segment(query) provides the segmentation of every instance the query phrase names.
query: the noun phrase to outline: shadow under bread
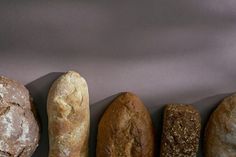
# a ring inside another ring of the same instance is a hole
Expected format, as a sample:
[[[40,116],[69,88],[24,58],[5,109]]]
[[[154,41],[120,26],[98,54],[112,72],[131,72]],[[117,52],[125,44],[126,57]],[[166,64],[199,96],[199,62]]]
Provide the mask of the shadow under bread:
[[[52,72],[33,81],[27,84],[26,87],[29,91],[32,98],[33,96],[33,102],[38,116],[38,120],[40,128],[40,136],[39,145],[32,157],[47,157],[48,155],[49,148],[48,131],[48,127],[47,108],[47,98],[48,92],[52,84],[59,76],[63,74],[64,73],[58,72]]]
[[[96,155],[96,149],[97,139],[98,125],[101,118],[103,114],[107,108],[118,95],[120,95],[120,93],[117,93],[102,100],[90,105],[90,128],[89,145],[89,157],[95,157]]]

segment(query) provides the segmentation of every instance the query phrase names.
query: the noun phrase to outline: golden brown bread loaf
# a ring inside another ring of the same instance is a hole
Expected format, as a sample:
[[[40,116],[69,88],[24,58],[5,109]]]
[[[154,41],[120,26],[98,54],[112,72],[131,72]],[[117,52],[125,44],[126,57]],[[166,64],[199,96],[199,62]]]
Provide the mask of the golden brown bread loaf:
[[[154,142],[153,127],[152,123],[151,118],[148,111],[143,104],[139,98],[135,95],[131,93],[123,93],[117,97],[110,105],[106,110],[101,119],[99,123],[97,139],[97,143],[96,156],[99,157],[154,157]]]
[[[236,95],[232,95],[224,99],[215,110],[211,115],[206,128],[205,133],[204,143],[205,153],[204,152],[205,157],[236,157]]]
[[[200,134],[201,124],[200,115],[197,110],[190,105],[172,104],[173,105],[168,105],[165,107],[164,116],[163,128],[161,146],[161,157],[196,157],[196,156],[198,149]]]
[[[30,157],[38,146],[39,136],[39,127],[34,115],[32,111],[33,104],[30,100],[29,92],[23,85],[16,81],[7,78],[0,75],[0,157]]]
[[[88,157],[88,144],[90,116],[89,113],[89,101],[88,88],[85,79],[75,72],[69,71],[58,78],[53,84],[50,89],[48,97],[47,106],[48,119],[49,139],[49,157]]]

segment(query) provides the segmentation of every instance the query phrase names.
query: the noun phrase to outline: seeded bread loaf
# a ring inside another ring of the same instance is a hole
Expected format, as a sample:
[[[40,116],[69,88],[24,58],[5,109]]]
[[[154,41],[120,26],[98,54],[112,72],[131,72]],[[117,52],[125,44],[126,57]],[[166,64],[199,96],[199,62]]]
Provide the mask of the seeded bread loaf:
[[[163,128],[161,146],[161,157],[196,157],[196,156],[198,149],[200,134],[201,124],[200,115],[198,111],[190,105],[172,104],[174,105],[168,105],[165,107],[164,116]]]
[[[49,157],[88,157],[88,144],[90,116],[89,113],[89,100],[88,89],[87,84],[84,78],[77,73],[73,71],[69,71],[58,78],[53,84],[50,89],[48,97],[47,106],[48,119],[49,139]]]
[[[30,157],[38,146],[39,136],[39,129],[38,124],[32,111],[33,104],[30,100],[29,92],[23,85],[18,82],[2,76],[0,76],[0,157]]]
[[[151,118],[148,111],[143,104],[139,98],[135,95],[131,93],[123,93],[117,97],[110,105],[106,110],[101,119],[99,123],[97,139],[97,143],[96,154],[97,157],[154,157],[154,142],[153,127]]]

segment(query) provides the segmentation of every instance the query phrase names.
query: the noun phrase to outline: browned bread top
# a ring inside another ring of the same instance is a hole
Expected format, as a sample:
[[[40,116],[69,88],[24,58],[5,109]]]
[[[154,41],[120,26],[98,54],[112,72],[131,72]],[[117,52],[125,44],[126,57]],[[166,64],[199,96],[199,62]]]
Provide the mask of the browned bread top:
[[[200,136],[201,123],[200,116],[199,112],[193,107],[191,105],[173,104],[171,105],[167,105],[165,108],[164,115],[163,130],[162,134],[161,151],[161,157],[195,157],[198,149],[199,140]]]
[[[98,129],[97,144],[97,157],[153,157],[154,149],[154,141],[153,128],[151,118],[148,111],[143,104],[139,98],[135,95],[131,93],[126,92],[118,96],[110,105],[106,110],[101,119],[99,125]]]
[[[16,81],[7,78],[0,75],[0,157],[29,157],[32,155],[38,144],[39,136],[39,129],[38,125],[31,108],[32,105],[28,91],[23,85]]]
[[[211,115],[209,120],[205,131],[204,146],[205,154],[204,152],[205,157],[235,157],[236,155],[236,96],[235,94],[233,95],[228,97],[223,100]]]

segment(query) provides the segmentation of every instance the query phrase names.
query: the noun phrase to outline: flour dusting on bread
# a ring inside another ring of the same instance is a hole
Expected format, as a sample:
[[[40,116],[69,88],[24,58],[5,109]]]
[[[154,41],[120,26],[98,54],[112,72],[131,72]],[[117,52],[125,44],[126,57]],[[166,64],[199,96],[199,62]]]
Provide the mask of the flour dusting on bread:
[[[7,91],[3,84],[0,84],[0,99],[3,99],[5,93],[6,95]]]
[[[18,141],[23,142],[31,140],[30,139],[28,136],[30,127],[28,122],[27,121],[26,119],[25,121],[25,117],[22,121],[22,133],[18,140]]]
[[[5,129],[1,132],[2,136],[6,136],[6,138],[12,137],[11,136],[15,129],[14,130],[13,124],[12,117],[13,119],[12,111],[8,111],[4,116],[1,116],[0,124],[2,124],[2,127]]]

